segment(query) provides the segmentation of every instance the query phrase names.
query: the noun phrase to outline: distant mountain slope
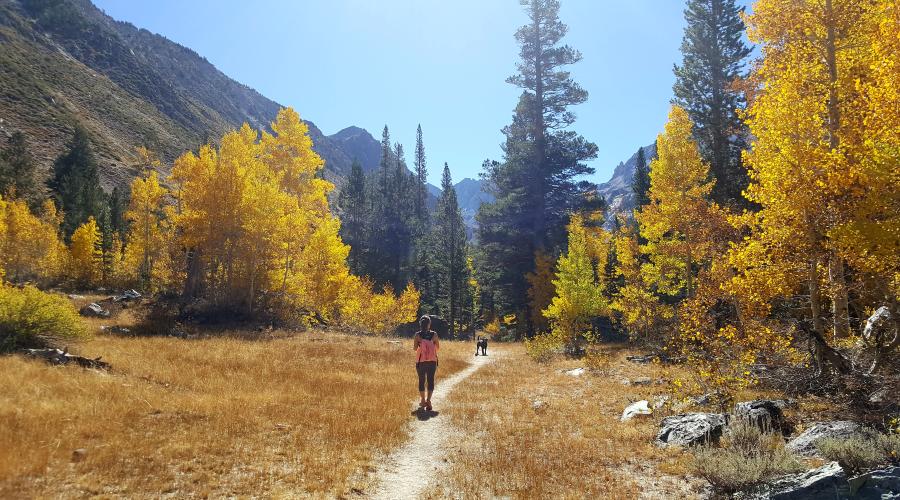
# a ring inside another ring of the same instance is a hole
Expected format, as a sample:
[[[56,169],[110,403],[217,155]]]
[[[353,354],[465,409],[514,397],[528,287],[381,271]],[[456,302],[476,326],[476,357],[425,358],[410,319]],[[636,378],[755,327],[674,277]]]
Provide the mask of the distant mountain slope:
[[[464,178],[454,186],[456,191],[459,204],[466,225],[471,228],[477,227],[475,217],[482,203],[490,203],[494,201],[494,197],[483,190],[483,181],[469,178]]]
[[[615,214],[630,213],[634,208],[634,196],[632,190],[632,184],[637,161],[637,150],[627,161],[621,163],[616,167],[610,180],[597,186],[599,193],[603,195],[609,207],[608,214],[609,221]],[[643,147],[646,160],[648,165],[656,156],[656,146],[655,142]]]
[[[257,128],[267,127],[281,106],[226,76],[198,54],[163,37],[110,18],[87,0],[2,0],[0,4],[0,145],[13,130],[25,131],[36,157],[46,168],[60,151],[76,122],[88,129],[99,156],[103,183],[107,186],[126,183],[133,176],[134,147],[143,145],[155,150],[167,161],[246,122]],[[328,138],[312,123],[308,122],[315,149],[326,160],[326,177],[338,181],[349,172],[351,159],[343,149]]]
[[[368,131],[359,127],[351,126],[327,137],[330,141],[343,150],[350,160],[357,159],[365,172],[371,172],[378,168],[381,160],[381,143],[374,138]]]

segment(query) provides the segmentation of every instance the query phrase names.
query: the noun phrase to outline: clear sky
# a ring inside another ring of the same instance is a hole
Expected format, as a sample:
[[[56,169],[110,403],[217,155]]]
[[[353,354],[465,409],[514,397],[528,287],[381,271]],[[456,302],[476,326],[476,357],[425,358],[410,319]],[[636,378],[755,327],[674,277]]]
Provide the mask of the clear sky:
[[[517,0],[258,0],[253,2],[230,0],[94,0],[95,4],[116,19],[128,21],[195,50],[229,76],[281,104],[291,106],[329,135],[351,124],[365,128],[379,140],[383,125],[388,124],[393,140],[403,143],[410,163],[417,124],[422,124],[431,183],[439,185],[441,165],[448,161],[455,180],[477,176],[484,158],[500,159],[501,128],[509,122],[520,91],[504,80],[514,72],[518,54],[513,32],[527,20]],[[653,140],[666,121],[673,80],[672,65],[680,60],[679,48],[684,22],[682,0],[561,0],[561,19],[571,27],[565,42],[583,52],[583,60],[570,68],[575,78],[591,94],[587,103],[576,108],[578,119],[573,128],[598,145],[595,182],[607,181],[616,165]]]

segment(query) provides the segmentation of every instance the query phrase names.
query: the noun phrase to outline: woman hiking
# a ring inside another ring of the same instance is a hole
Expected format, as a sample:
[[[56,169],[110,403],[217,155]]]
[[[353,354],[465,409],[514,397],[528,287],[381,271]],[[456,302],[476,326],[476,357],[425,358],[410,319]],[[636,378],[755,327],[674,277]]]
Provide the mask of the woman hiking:
[[[431,329],[431,318],[426,315],[419,320],[420,330],[414,335],[413,348],[416,352],[416,369],[418,376],[418,386],[421,398],[419,407],[428,411],[432,411],[431,398],[434,389],[434,382],[438,361],[437,352],[440,347],[438,335]],[[427,384],[427,396],[426,393],[426,382]]]

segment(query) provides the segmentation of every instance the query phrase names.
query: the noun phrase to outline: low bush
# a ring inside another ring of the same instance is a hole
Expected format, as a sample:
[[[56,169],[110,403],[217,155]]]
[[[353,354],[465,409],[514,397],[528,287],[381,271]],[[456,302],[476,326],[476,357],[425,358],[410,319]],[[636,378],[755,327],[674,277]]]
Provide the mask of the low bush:
[[[763,433],[756,427],[743,424],[736,424],[731,427],[729,433],[723,438],[721,447],[702,447],[696,452],[693,461],[693,472],[708,481],[718,492],[728,494],[750,489],[771,479],[783,475],[802,471],[805,467],[797,458],[784,449],[782,438],[776,434]]]
[[[39,348],[56,346],[59,342],[76,340],[87,337],[87,331],[75,308],[66,298],[41,291],[31,285],[19,288],[3,284],[0,287],[0,352],[7,352],[23,348]]]
[[[828,438],[817,441],[816,446],[822,455],[827,459],[838,462],[844,470],[851,474],[857,474],[869,469],[892,462],[900,462],[900,435],[895,434],[887,435],[870,430],[864,433],[844,439],[834,438]]]
[[[526,352],[531,358],[538,362],[549,362],[555,355],[561,351],[562,344],[558,338],[551,333],[539,334],[530,339],[524,341]]]

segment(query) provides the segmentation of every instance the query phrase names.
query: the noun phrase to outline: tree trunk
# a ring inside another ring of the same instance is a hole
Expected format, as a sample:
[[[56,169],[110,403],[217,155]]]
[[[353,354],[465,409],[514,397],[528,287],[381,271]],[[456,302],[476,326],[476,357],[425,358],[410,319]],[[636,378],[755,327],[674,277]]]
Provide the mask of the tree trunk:
[[[829,365],[841,373],[848,373],[850,368],[847,359],[827,343],[824,336],[824,324],[822,320],[822,312],[820,299],[818,259],[812,258],[809,264],[808,284],[810,297],[810,310],[812,317],[812,329],[808,332],[812,347],[817,375],[822,376],[826,375],[825,367]]]
[[[835,339],[844,338],[850,334],[849,319],[848,295],[844,271],[844,265],[842,259],[837,256],[832,256],[829,265],[829,278],[833,295],[832,304],[833,326],[833,335]]]

